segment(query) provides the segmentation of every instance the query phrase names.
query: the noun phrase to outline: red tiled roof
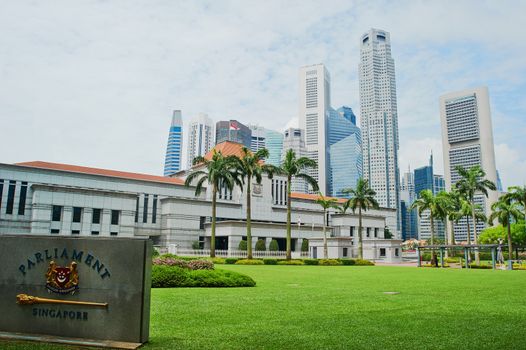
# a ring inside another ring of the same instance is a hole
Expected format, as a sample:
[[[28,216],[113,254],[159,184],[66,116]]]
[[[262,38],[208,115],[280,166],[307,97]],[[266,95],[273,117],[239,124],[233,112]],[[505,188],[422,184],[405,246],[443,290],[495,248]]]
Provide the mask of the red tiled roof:
[[[128,179],[152,182],[173,184],[180,185],[184,184],[184,180],[177,178],[166,177],[160,176],[136,173],[119,171],[72,165],[39,161],[15,163],[15,165],[19,166],[44,169],[86,174]]]
[[[299,199],[315,201],[316,200],[320,197],[319,194],[307,194],[295,192],[291,192],[291,198],[295,199]],[[339,203],[342,203],[346,201],[347,200],[343,198],[327,197],[324,196],[325,199],[334,199],[338,200]]]
[[[210,160],[211,160],[213,155],[214,149],[216,152],[220,152],[225,156],[229,156],[233,155],[238,157],[242,157],[243,155],[242,149],[245,145],[238,143],[229,141],[225,141],[223,142],[218,144],[210,151],[204,156],[205,159]]]

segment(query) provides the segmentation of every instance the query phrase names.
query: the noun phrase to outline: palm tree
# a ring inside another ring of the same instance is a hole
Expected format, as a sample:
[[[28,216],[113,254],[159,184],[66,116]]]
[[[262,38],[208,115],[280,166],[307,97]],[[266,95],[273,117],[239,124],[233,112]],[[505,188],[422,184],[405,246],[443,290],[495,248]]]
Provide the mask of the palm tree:
[[[265,148],[259,150],[255,153],[251,152],[247,147],[242,147],[242,155],[239,159],[239,169],[244,183],[246,180],[246,187],[247,191],[246,198],[246,225],[247,247],[247,258],[252,260],[252,246],[251,223],[251,202],[252,180],[254,178],[257,184],[261,184],[263,172],[264,173],[268,174],[269,178],[272,178],[272,174],[277,171],[275,166],[263,164],[263,160],[269,157],[269,151]]]
[[[517,186],[513,186],[508,188],[508,192],[506,195],[510,200],[518,202],[523,208],[525,217],[526,217],[526,186],[521,187]],[[525,228],[526,230],[526,225]]]
[[[323,196],[322,192],[318,192],[319,196],[316,200],[316,203],[320,205],[323,209],[324,217],[324,224],[323,228],[324,242],[324,258],[328,260],[328,251],[326,231],[326,226],[328,226],[327,214],[327,210],[331,208],[337,208],[339,207],[337,203],[338,201],[337,199]]]
[[[216,218],[216,212],[217,192],[225,188],[231,192],[236,185],[243,187],[242,179],[239,170],[239,158],[232,156],[225,156],[220,152],[215,151],[214,149],[211,160],[205,158],[201,156],[194,158],[193,165],[202,164],[206,166],[206,171],[202,170],[196,170],[191,172],[185,180],[185,186],[190,186],[193,181],[197,179],[195,194],[198,197],[202,191],[203,185],[206,180],[212,188],[212,219],[211,234],[210,257],[215,257],[215,240]]]
[[[498,201],[492,204],[491,208],[492,212],[489,218],[489,222],[492,222],[496,219],[503,226],[507,226],[508,246],[508,269],[512,269],[512,248],[511,225],[511,219],[519,220],[523,215],[517,202],[512,202],[508,196],[505,195],[500,197]]]
[[[431,190],[427,189],[420,192],[417,200],[412,204],[410,208],[411,210],[417,208],[419,216],[421,217],[425,210],[429,212],[431,235],[431,245],[434,245],[434,237],[435,233],[434,220],[438,218],[444,218],[446,215],[446,210],[445,212],[446,205],[443,200],[444,195],[440,195],[435,196]],[[436,264],[437,261],[435,251],[433,248],[432,252],[432,256],[431,265]]]
[[[487,197],[488,197],[488,190],[496,190],[495,184],[491,181],[484,178],[486,174],[482,168],[478,164],[469,169],[465,169],[461,166],[456,166],[456,170],[461,177],[457,182],[455,186],[464,197],[472,204],[471,210],[472,224],[473,222],[474,243],[478,245],[477,230],[476,224],[477,222],[476,208],[474,198],[477,193],[481,193]],[[475,252],[475,259],[477,264],[480,264],[478,248]]]
[[[450,224],[450,238],[449,240],[450,244],[455,245],[455,241],[454,226],[464,216],[459,214],[462,206],[462,201],[464,201],[459,192],[455,188],[450,192],[446,192],[446,197],[444,202],[448,220]],[[469,235],[469,226],[468,228],[468,237]]]
[[[379,204],[374,197],[377,193],[369,187],[368,180],[361,178],[357,182],[356,189],[349,188],[347,189],[343,189],[342,192],[350,195],[347,206],[352,209],[353,213],[358,209],[359,221],[358,233],[359,245],[359,258],[363,260],[363,249],[362,226],[362,211],[367,211],[368,209],[375,208],[375,209],[379,208]]]
[[[313,191],[318,191],[318,185],[316,179],[303,172],[308,168],[313,168],[317,166],[317,163],[312,159],[305,157],[296,158],[295,152],[290,148],[286,153],[283,161],[281,165],[277,170],[277,173],[281,174],[287,177],[287,204],[286,249],[286,259],[291,260],[291,204],[292,200],[291,195],[291,182],[293,178],[302,179],[304,180],[312,187]]]

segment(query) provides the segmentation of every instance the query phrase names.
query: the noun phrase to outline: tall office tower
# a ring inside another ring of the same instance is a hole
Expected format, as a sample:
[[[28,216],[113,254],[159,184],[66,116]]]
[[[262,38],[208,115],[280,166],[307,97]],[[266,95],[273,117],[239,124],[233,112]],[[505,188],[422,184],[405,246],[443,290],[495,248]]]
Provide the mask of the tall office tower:
[[[191,120],[189,126],[189,132],[187,148],[187,169],[191,169],[193,160],[196,156],[204,156],[213,148],[214,142],[213,121],[206,114],[200,113],[199,115]]]
[[[295,152],[297,158],[303,157],[307,156],[307,151],[305,145],[304,134],[304,130],[297,128],[288,128],[284,133],[283,146],[281,160],[283,160],[288,150],[291,149]],[[307,193],[308,189],[307,185],[304,180],[298,179],[293,179],[292,181],[291,188],[292,192]]]
[[[356,116],[353,111],[351,107],[343,106],[339,108],[335,111],[338,113],[343,117],[351,122],[355,125],[357,125],[356,120]]]
[[[360,129],[352,122],[354,114],[350,108],[346,107],[347,117],[342,113],[331,108],[328,113],[327,124],[327,139],[329,151],[328,174],[328,195],[344,198],[349,196],[342,192],[344,189],[355,188],[359,178],[362,178],[362,160],[361,137]]]
[[[446,188],[449,192],[460,178],[455,166],[461,166],[467,169],[475,165],[480,165],[486,174],[486,179],[497,182],[495,159],[489,98],[489,93],[487,87],[480,87],[446,94],[440,97],[440,111],[442,131],[442,139]],[[499,199],[497,191],[489,191],[489,198],[479,194],[475,197],[475,202],[481,205],[485,214],[489,215],[491,211],[491,204]],[[454,227],[456,241],[467,241],[467,223],[465,219]],[[478,222],[477,227],[478,234],[487,225],[483,222]]]
[[[174,110],[173,113],[171,124],[169,131],[166,154],[165,159],[164,172],[164,176],[168,176],[175,173],[181,169],[182,143],[182,115],[180,110]]]
[[[248,127],[241,123],[236,120],[230,120],[228,121],[220,121],[216,123],[216,139],[215,143],[217,144],[221,143],[225,141],[230,141],[242,144],[250,149],[251,145],[251,138],[252,132]]]
[[[496,183],[497,191],[500,193],[504,192],[503,189],[502,183],[499,172],[498,170],[496,171],[497,181]]]
[[[431,153],[429,160],[429,165],[414,169],[414,183],[416,198],[418,198],[421,191],[426,190],[431,190],[434,195],[439,194],[437,193],[444,189],[444,185],[443,176],[433,174],[434,170],[433,165],[433,156]],[[418,218],[418,231],[419,239],[429,239],[431,236],[431,224],[429,215],[429,211],[425,210]],[[445,234],[445,226],[443,222],[435,218],[434,225],[435,238],[443,239]]]
[[[265,138],[265,146],[269,152],[269,156],[266,160],[266,163],[272,165],[276,166],[280,166],[281,162],[282,153],[283,147],[284,137],[283,133],[277,131],[266,129]]]
[[[300,68],[299,77],[300,94],[299,103],[299,125],[301,129],[305,130],[305,143],[307,151],[307,156],[317,162],[317,168],[309,169],[309,174],[317,180],[319,185],[320,191],[324,194],[328,194],[328,147],[326,137],[327,114],[330,108],[330,77],[329,73],[323,64],[318,64],[314,65],[306,66]]]
[[[359,67],[360,104],[363,157],[363,172],[364,178],[369,180],[370,186],[377,193],[376,197],[381,207],[398,208],[399,204],[399,180],[398,157],[399,140],[396,90],[394,60],[391,56],[390,34],[384,30],[372,29],[361,36],[360,62]]]
[[[415,191],[414,178],[413,174],[410,170],[402,176],[401,188],[400,191],[400,195],[401,225],[402,240],[418,239],[417,220],[417,213],[416,209],[410,210],[410,208],[416,198]]]
[[[265,148],[266,130],[265,128],[258,125],[255,125],[249,124],[248,127],[251,131],[251,143],[250,148],[252,152],[256,152],[260,149]]]

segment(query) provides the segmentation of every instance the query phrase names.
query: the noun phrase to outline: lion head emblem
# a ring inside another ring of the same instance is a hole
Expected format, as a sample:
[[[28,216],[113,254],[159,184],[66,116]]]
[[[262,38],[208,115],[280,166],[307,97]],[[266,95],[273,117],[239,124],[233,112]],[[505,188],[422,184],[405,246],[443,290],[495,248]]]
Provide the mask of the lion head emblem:
[[[49,265],[48,270],[46,274],[46,288],[51,292],[62,294],[74,294],[78,289],[78,284],[79,280],[77,268],[77,263],[74,261],[71,262],[68,267],[57,266],[56,261],[51,261]]]

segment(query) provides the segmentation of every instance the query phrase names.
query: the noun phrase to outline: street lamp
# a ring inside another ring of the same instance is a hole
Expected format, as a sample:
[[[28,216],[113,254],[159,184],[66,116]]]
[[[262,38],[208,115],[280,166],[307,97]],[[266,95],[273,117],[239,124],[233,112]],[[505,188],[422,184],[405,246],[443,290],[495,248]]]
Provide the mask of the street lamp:
[[[301,236],[301,217],[298,217],[297,223],[298,227],[298,241],[300,244],[300,253],[301,251],[301,240],[300,242]]]

